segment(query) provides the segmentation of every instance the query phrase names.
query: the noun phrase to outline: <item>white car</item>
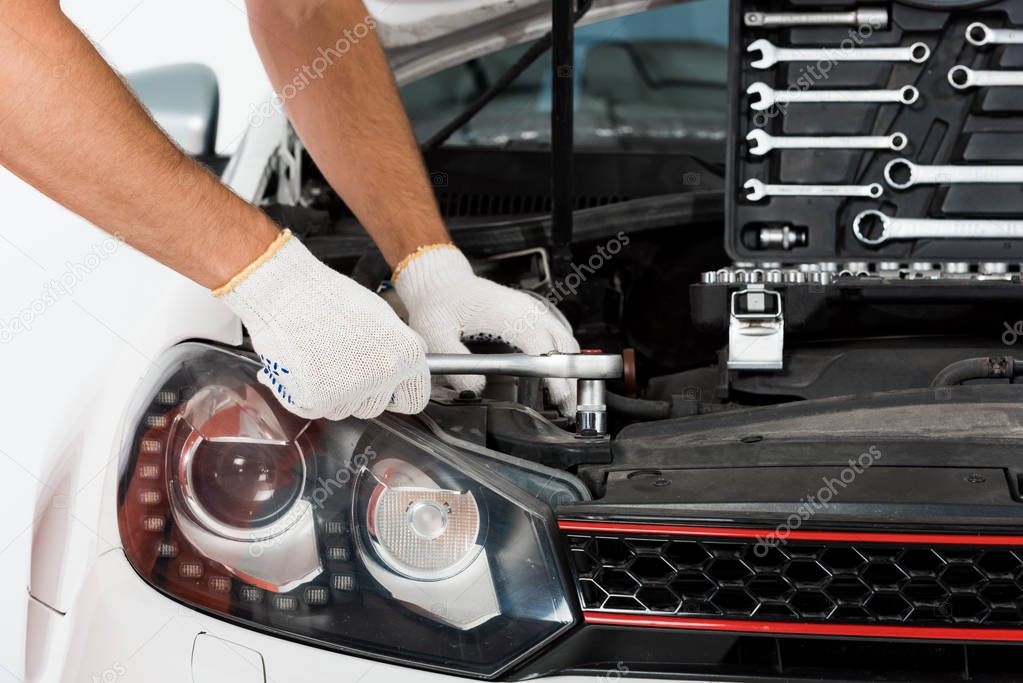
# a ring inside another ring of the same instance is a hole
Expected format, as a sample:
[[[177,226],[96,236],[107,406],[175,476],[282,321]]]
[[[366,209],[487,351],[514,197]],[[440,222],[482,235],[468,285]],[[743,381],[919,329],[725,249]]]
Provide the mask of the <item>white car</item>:
[[[1019,363],[1009,349],[1022,338],[1020,245],[1014,240],[867,242],[869,217],[915,201],[919,212],[949,206],[1005,215],[1021,200],[1016,186],[958,192],[938,184],[901,192],[836,184],[884,177],[893,151],[854,137],[865,149],[789,149],[757,156],[742,140],[748,125],[782,133],[898,129],[915,161],[962,162],[960,155],[1012,159],[1019,139],[1004,98],[941,91],[967,25],[1006,16],[927,3],[866,8],[871,30],[842,27],[861,16],[853,1],[822,15],[802,3],[630,0],[580,2],[572,52],[565,21],[548,37],[554,0],[384,0],[368,3],[376,18],[342,36],[275,98],[247,108],[246,135],[228,157],[216,154],[217,81],[203,65],[163,66],[128,79],[163,127],[239,194],[289,227],[322,261],[373,289],[402,312],[385,261],[302,147],[282,111],[370,29],[386,44],[444,216],[478,273],[537,295],[560,310],[587,351],[577,355],[522,356],[495,339],[472,341],[473,356],[430,357],[435,374],[487,373],[484,395],[457,394],[438,381],[424,414],[337,422],[304,420],[287,413],[256,380],[257,364],[241,323],[208,292],[28,192],[17,201],[32,224],[5,235],[12,304],[0,317],[5,379],[0,465],[14,522],[0,548],[6,592],[2,676],[27,681],[263,682],[501,680],[1016,680],[1023,633],[1023,495]],[[805,47],[839,41],[848,30],[859,41],[891,49],[911,34],[928,48],[859,53],[828,70],[829,88],[860,88],[774,110],[746,95],[774,93],[802,78],[789,62],[760,70],[746,50],[751,37]],[[560,416],[544,395],[542,378],[577,380],[577,414]],[[891,73],[916,85],[919,102],[892,101]],[[967,142],[946,146],[940,134],[959,115]],[[744,181],[771,178],[802,183],[746,193]],[[897,68],[864,59],[896,54]],[[1006,53],[971,51],[978,64]]]

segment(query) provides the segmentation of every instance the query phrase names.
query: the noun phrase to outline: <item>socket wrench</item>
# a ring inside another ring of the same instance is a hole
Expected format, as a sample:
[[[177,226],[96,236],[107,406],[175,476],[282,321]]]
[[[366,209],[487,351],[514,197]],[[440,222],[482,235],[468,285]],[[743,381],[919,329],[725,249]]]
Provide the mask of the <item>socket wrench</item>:
[[[949,70],[947,78],[951,86],[959,90],[964,90],[974,87],[1000,87],[1023,86],[1023,71],[1015,70],[975,70],[962,65],[956,65]]]
[[[770,28],[777,27],[825,26],[869,26],[875,29],[884,29],[888,27],[889,21],[889,15],[887,10],[883,8],[862,8],[857,10],[847,11],[804,12],[764,12],[752,11],[744,13],[744,24],[748,27]]]
[[[576,380],[578,401],[575,418],[577,435],[581,437],[604,437],[607,433],[607,420],[605,380],[623,377],[624,363],[622,355],[597,353],[563,354],[557,353],[541,356],[511,354],[427,354],[426,359],[431,374],[454,375],[505,375],[522,377],[565,378]]]
[[[864,244],[875,246],[894,240],[926,239],[1023,239],[1023,221],[982,219],[951,219],[905,218],[891,217],[877,210],[867,210],[858,214],[853,221],[853,232],[857,239]],[[870,234],[879,228],[878,234],[872,238]]]
[[[757,156],[762,156],[775,149],[879,149],[899,151],[905,148],[908,143],[907,135],[899,132],[884,136],[774,136],[761,129],[755,129],[748,132],[747,139],[750,153]]]
[[[974,22],[967,27],[965,34],[966,40],[973,45],[979,47],[994,44],[1023,44],[1023,31],[1012,29],[991,28],[982,22]]]
[[[892,62],[910,62],[921,63],[926,62],[930,55],[930,49],[924,42],[918,42],[908,46],[884,47],[835,48],[831,47],[817,48],[796,48],[778,47],[765,39],[756,39],[747,48],[748,53],[759,52],[761,56],[750,63],[753,68],[767,69],[780,62],[846,62],[869,61]]]
[[[777,196],[817,196],[840,197],[860,197],[879,198],[883,192],[882,186],[877,183],[865,185],[814,185],[792,184],[767,184],[757,179],[748,179],[744,185],[747,192],[747,199],[751,201],[760,201],[766,197]]]
[[[884,177],[891,187],[901,190],[923,184],[938,184],[969,183],[982,184],[1005,183],[1023,183],[1023,166],[1013,166],[985,165],[981,166],[965,165],[917,165],[905,159],[894,159],[885,166]]]
[[[750,104],[751,109],[757,111],[768,110],[777,103],[786,104],[797,103],[898,103],[906,105],[914,103],[919,99],[920,93],[916,87],[908,85],[898,89],[842,90],[809,89],[777,90],[762,82],[755,82],[748,87],[747,94],[752,98]]]
[[[530,355],[518,353],[501,354],[426,354],[426,360],[431,374],[454,375],[503,375],[523,377],[585,379],[612,379],[621,377],[623,365],[622,357],[617,354],[589,353],[571,354],[554,353],[547,355]]]

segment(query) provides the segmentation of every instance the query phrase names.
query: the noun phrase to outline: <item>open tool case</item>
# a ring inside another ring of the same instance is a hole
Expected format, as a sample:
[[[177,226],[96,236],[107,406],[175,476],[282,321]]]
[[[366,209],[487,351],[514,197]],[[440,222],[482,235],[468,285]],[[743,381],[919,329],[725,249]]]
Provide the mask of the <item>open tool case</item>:
[[[986,70],[1023,69],[1023,44],[990,44],[978,48],[966,39],[967,28],[978,21],[991,28],[1023,27],[1023,1],[993,2],[844,3],[829,5],[793,0],[784,3],[741,0],[731,2],[731,141],[728,207],[728,251],[735,260],[801,262],[826,260],[853,261],[1023,261],[1023,240],[985,239],[934,239],[892,240],[876,246],[865,245],[853,235],[853,221],[860,212],[873,209],[895,217],[1023,219],[1023,184],[926,184],[898,190],[886,182],[884,171],[890,161],[903,158],[915,164],[1023,164],[1023,87],[972,87],[956,90],[949,81],[949,71],[957,66]],[[760,38],[779,48],[831,48],[836,56],[861,48],[918,46],[913,61],[848,61],[780,62],[766,68],[755,68],[760,53],[746,50]],[[746,91],[757,82],[779,91],[794,91],[800,99],[816,90],[876,89],[897,91],[910,85],[919,96],[913,103],[821,103],[801,101],[754,111],[757,98]],[[905,148],[900,151],[861,149],[776,149],[760,156],[751,153],[747,133],[759,128],[774,136],[904,136]],[[880,184],[880,198],[777,196],[750,202],[743,186],[750,178],[773,184]],[[842,26],[760,26],[747,15],[823,11],[878,11],[887,19],[865,14],[858,24]],[[791,231],[788,245],[775,244],[762,228],[786,228]],[[867,236],[877,235],[875,220],[863,221]],[[905,166],[893,170],[896,181],[905,177]]]
[[[983,1],[924,0],[822,4],[801,0],[735,0],[731,1],[730,136],[726,193],[726,247],[734,266],[706,274],[690,291],[694,325],[707,332],[728,335],[728,367],[735,370],[782,371],[786,338],[818,339],[862,335],[1001,332],[1000,321],[1017,319],[1023,299],[1023,239],[962,237],[893,239],[872,245],[854,235],[854,223],[861,214],[860,231],[869,241],[880,235],[880,216],[966,221],[1023,221],[1023,182],[916,184],[901,190],[893,186],[907,180],[903,159],[918,166],[1023,166],[1023,86],[955,87],[949,73],[957,67],[1023,76],[1023,44],[973,44],[992,37],[974,26],[971,42],[966,31],[977,22],[1000,32],[1023,29],[1023,0]],[[756,129],[776,138],[829,136],[896,136],[895,149],[861,149],[845,142],[833,148],[774,149],[758,156],[759,142],[746,139]],[[782,186],[845,185],[870,196],[807,196],[765,196],[754,202],[746,185],[751,181]],[[826,50],[835,55],[765,64],[757,41],[767,41],[777,49]],[[821,91],[875,91],[873,97],[906,100],[882,102],[815,102]],[[878,48],[903,48],[896,59],[844,61],[842,52]],[[760,107],[764,87],[775,93],[793,92],[799,101]],[[802,20],[824,12],[835,13],[830,25]]]

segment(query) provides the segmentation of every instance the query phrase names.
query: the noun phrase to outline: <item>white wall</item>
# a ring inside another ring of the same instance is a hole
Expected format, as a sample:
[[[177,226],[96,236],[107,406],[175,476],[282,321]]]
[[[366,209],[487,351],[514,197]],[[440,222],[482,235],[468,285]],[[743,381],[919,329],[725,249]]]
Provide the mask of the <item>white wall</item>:
[[[199,61],[216,70],[221,86],[221,127],[218,137],[218,150],[223,153],[232,149],[245,129],[250,103],[265,101],[270,94],[270,86],[249,36],[243,0],[63,0],[61,4],[67,14],[85,31],[117,69],[124,72],[185,61]]]

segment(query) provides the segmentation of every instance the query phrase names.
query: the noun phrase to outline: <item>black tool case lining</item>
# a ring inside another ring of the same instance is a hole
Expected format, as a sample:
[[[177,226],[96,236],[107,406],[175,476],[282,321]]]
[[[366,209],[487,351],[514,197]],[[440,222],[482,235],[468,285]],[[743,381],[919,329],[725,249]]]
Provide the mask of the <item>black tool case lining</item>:
[[[898,217],[1023,219],[1023,186],[1015,184],[920,185],[900,191],[885,183],[883,169],[890,160],[903,157],[916,164],[1023,164],[1023,87],[996,87],[957,91],[947,81],[949,70],[958,63],[974,69],[1023,69],[1023,45],[972,46],[965,38],[966,26],[980,20],[990,27],[1023,27],[1023,0],[971,3],[970,8],[944,9],[957,2],[863,3],[847,2],[824,6],[802,0],[782,2],[731,0],[730,126],[726,245],[731,258],[740,261],[818,262],[823,261],[1023,261],[1023,240],[979,239],[929,239],[890,241],[875,248],[858,242],[852,231],[853,218],[864,209],[876,209]],[[930,59],[924,64],[883,62],[781,63],[767,69],[753,69],[746,47],[757,38],[765,38],[778,47],[907,46],[919,41],[931,47]],[[914,84],[921,96],[915,104],[796,103],[764,112],[751,111],[747,87],[758,80],[780,91],[791,87],[892,89]],[[900,152],[865,150],[774,150],[759,158],[748,153],[747,132],[759,127],[774,135],[886,135],[900,131],[908,136],[908,146]],[[889,10],[888,29],[848,27],[750,28],[743,24],[744,12],[847,10],[880,7]],[[881,184],[884,192],[880,199],[825,197],[769,197],[757,202],[748,201],[743,186],[748,178],[782,184]],[[754,236],[761,226],[806,229],[807,244],[789,249],[757,249]]]

